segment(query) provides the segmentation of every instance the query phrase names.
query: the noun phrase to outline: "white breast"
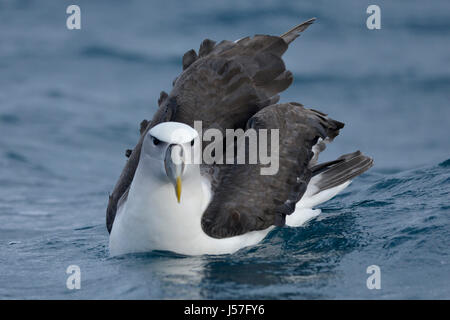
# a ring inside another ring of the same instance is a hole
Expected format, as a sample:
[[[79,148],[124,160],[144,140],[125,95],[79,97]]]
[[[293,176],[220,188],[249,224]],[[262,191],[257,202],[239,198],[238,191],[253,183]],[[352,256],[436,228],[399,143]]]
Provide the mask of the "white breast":
[[[199,179],[191,179],[184,184],[181,202],[177,203],[174,193],[173,186],[169,183],[165,184],[155,183],[150,179],[144,179],[138,167],[127,200],[119,209],[114,222],[110,237],[110,252],[112,256],[135,252],[145,252],[155,250],[166,250],[181,254],[191,255],[212,254],[227,254],[232,253],[244,247],[256,244],[264,238],[273,227],[260,231],[249,232],[243,235],[221,239],[213,238],[204,233],[201,227],[201,216],[209,201],[211,194],[209,183],[199,175]]]

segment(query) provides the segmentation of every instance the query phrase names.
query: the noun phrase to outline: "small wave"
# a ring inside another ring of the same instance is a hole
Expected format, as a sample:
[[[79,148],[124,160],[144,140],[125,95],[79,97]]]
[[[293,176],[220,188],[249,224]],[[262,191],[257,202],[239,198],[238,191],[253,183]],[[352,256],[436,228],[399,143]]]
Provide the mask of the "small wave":
[[[0,121],[1,123],[10,124],[16,124],[20,121],[19,117],[13,114],[3,114],[1,115],[0,116]]]
[[[150,56],[143,54],[137,52],[127,51],[120,49],[104,46],[88,46],[81,50],[80,54],[85,57],[92,58],[102,58],[118,60],[129,63],[149,64],[153,65],[168,64],[180,64],[180,59],[178,55],[174,56],[168,55],[170,56],[160,57]]]
[[[23,211],[19,211],[18,214],[18,215],[25,216],[31,216],[36,217],[40,216],[45,217],[54,216],[50,212],[38,210],[27,210]]]
[[[425,225],[425,227],[422,223],[420,226],[410,226],[405,228],[400,231],[401,233],[407,235],[426,234],[436,231],[438,228],[439,230],[439,226],[433,225]],[[430,221],[431,220],[427,221],[430,222]]]
[[[99,46],[88,46],[81,51],[81,54],[88,57],[92,57],[109,58],[121,60],[129,62],[147,63],[148,61],[146,57],[138,53],[122,51],[117,49]]]
[[[384,249],[391,249],[401,245],[409,241],[414,239],[414,237],[410,236],[397,236],[392,238],[385,244],[383,246]]]
[[[415,19],[409,22],[405,25],[407,29],[409,29],[415,33],[432,33],[430,34],[437,33],[446,33],[450,32],[450,23],[448,23],[447,19],[444,19],[440,20],[435,18],[428,20],[422,20],[422,21]]]
[[[392,174],[377,181],[368,189],[368,191],[379,195],[382,191],[387,192],[392,196],[415,197],[429,193],[433,190],[438,190],[435,188],[440,188],[449,184],[450,180],[446,173],[443,172],[442,168],[448,168],[450,165],[450,159],[433,166],[410,170],[400,172],[396,174]]]
[[[407,179],[395,178],[386,178],[382,180],[383,181],[377,183],[370,188],[371,191],[388,190],[393,188],[406,182],[411,180],[411,178]]]
[[[54,99],[56,99],[64,97],[64,93],[61,90],[57,89],[51,89],[46,92],[47,97]]]
[[[366,200],[359,202],[351,206],[352,208],[359,207],[382,207],[390,205],[394,204],[392,203],[394,202],[386,201],[367,200]]]
[[[96,225],[91,225],[93,226],[88,226],[76,228],[73,230],[78,231],[88,230],[96,227]]]
[[[19,153],[11,151],[5,153],[7,154],[5,155],[7,159],[24,163],[28,163],[29,162],[25,156]]]
[[[447,160],[439,164],[440,167],[450,167],[450,159],[447,159]]]

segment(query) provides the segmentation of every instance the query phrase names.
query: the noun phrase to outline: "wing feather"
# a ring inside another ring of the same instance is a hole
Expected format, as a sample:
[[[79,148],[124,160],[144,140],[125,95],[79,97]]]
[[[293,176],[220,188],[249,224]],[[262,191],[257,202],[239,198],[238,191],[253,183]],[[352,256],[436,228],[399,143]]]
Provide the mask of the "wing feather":
[[[221,238],[235,236],[251,231],[261,230],[273,225],[281,226],[285,224],[285,216],[293,212],[296,204],[301,198],[305,191],[312,174],[309,163],[313,156],[312,148],[319,138],[335,137],[344,124],[329,118],[313,110],[307,109],[296,103],[286,103],[266,107],[260,111],[249,120],[249,127],[256,130],[263,129],[279,129],[279,171],[273,175],[261,175],[260,169],[265,165],[257,164],[247,164],[223,165],[219,173],[217,188],[214,193],[214,197],[204,213],[202,219],[202,229],[209,235],[216,238]]]

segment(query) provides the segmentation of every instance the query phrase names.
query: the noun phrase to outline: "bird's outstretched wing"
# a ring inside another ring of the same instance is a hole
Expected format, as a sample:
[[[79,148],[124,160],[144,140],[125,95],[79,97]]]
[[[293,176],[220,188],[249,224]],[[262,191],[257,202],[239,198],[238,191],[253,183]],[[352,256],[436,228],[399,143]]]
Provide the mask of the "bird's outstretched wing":
[[[107,211],[107,227],[110,232],[119,203],[124,202],[119,200],[124,198],[134,176],[138,164],[142,142],[146,132],[152,127],[161,122],[170,121],[182,122],[192,126],[196,120],[201,120],[203,129],[214,128],[221,130],[230,129],[245,128],[247,121],[258,112],[268,106],[278,102],[279,98],[278,94],[290,86],[293,80],[292,74],[287,70],[281,57],[288,48],[288,44],[310,25],[315,19],[311,19],[295,27],[281,36],[257,35],[253,37],[247,37],[234,42],[230,41],[223,41],[217,44],[213,41],[207,39],[202,42],[198,54],[193,50],[186,52],[182,59],[183,71],[174,81],[172,90],[169,94],[162,92],[158,101],[159,107],[152,120],[141,122],[141,137],[138,143],[131,153],[127,152],[129,158],[115,187],[109,199]]]

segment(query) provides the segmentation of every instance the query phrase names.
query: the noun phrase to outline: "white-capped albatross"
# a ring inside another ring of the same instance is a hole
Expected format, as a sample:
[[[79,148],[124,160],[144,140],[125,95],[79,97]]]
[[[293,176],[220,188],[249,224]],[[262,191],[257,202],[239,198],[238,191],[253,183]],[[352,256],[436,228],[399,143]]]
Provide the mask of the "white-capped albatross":
[[[369,169],[374,161],[359,151],[344,155],[334,161],[318,164],[318,155],[339,133],[344,124],[314,109],[308,109],[295,102],[278,104],[279,94],[293,82],[292,73],[286,70],[281,57],[291,42],[316,19],[310,19],[280,36],[258,35],[234,41],[215,42],[207,39],[202,42],[198,54],[192,49],[183,56],[183,72],[174,80],[171,94],[162,92],[158,102],[159,108],[151,121],[144,120],[141,124],[141,137],[133,150],[126,153],[129,158],[109,199],[106,218],[107,228],[110,233],[110,255],[157,250],[166,250],[186,255],[227,254],[260,242],[275,226],[297,226],[321,212],[313,207],[330,199],[346,187],[352,179]],[[202,146],[198,132],[194,128],[194,121],[202,121],[203,129],[217,129],[225,135],[226,129],[279,129],[279,169],[275,175],[260,175],[263,164],[201,164]]]

